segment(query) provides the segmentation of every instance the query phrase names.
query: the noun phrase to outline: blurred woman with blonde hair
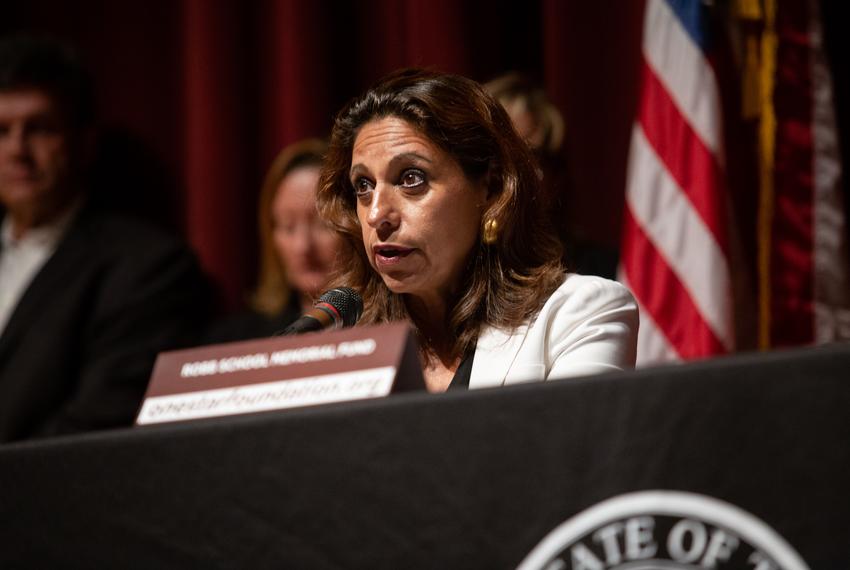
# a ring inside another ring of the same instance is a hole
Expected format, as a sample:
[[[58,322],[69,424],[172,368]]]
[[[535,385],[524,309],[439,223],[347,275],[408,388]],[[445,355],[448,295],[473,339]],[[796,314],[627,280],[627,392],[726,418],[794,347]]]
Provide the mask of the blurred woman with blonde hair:
[[[320,139],[306,139],[287,146],[275,158],[265,178],[260,194],[258,210],[258,226],[260,242],[260,254],[257,286],[249,299],[247,311],[227,318],[215,326],[208,338],[209,342],[223,342],[268,336],[282,330],[302,313],[322,291],[333,267],[339,245],[337,237],[319,217],[316,207],[316,195],[321,167],[327,144]]]

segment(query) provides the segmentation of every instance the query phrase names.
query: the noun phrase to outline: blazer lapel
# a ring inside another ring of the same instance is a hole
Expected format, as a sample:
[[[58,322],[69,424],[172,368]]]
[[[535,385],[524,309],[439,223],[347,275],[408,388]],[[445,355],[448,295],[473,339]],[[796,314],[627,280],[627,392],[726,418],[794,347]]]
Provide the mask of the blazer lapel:
[[[0,362],[4,359],[7,353],[14,344],[15,339],[29,327],[37,314],[45,310],[50,310],[50,301],[62,295],[62,282],[72,275],[80,257],[85,255],[88,250],[86,243],[86,236],[81,213],[79,218],[73,221],[66,234],[61,240],[56,250],[36,274],[20,298],[0,336]]]
[[[497,386],[503,385],[522,345],[528,332],[528,326],[522,326],[509,333],[489,326],[483,328],[477,342],[469,384],[470,389]]]

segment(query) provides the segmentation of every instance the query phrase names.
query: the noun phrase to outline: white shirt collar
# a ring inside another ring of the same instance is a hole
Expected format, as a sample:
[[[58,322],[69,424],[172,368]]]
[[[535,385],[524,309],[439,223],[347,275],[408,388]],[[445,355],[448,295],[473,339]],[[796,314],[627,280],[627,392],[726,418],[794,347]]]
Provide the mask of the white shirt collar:
[[[10,215],[4,216],[0,230],[0,240],[4,249],[16,246],[33,246],[52,250],[59,242],[81,207],[82,201],[78,198],[71,206],[51,221],[47,223],[30,229],[19,239],[14,238],[12,229],[13,223]]]

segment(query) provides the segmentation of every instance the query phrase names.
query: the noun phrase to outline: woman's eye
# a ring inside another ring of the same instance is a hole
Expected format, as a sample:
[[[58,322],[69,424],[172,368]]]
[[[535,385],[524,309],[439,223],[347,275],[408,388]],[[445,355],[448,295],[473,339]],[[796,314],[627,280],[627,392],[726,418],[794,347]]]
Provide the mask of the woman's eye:
[[[363,178],[359,178],[352,182],[354,189],[357,196],[362,196],[369,193],[372,189],[372,185],[367,179]]]
[[[425,173],[418,169],[408,169],[401,174],[400,185],[405,188],[413,188],[419,186],[425,182]]]

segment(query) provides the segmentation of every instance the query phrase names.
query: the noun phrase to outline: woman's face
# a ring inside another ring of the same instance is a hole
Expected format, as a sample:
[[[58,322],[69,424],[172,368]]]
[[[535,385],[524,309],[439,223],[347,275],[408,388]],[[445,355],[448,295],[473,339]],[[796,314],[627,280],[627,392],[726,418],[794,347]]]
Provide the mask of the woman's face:
[[[361,127],[353,145],[350,178],[357,197],[357,213],[362,229],[364,246],[372,267],[379,273],[390,290],[396,293],[406,293],[428,300],[438,296],[446,300],[457,286],[467,259],[477,242],[487,191],[484,183],[469,181],[457,161],[407,122],[398,118],[390,117],[371,121]]]
[[[319,168],[315,166],[305,166],[297,168],[286,175],[279,185],[271,206],[274,244],[285,270],[288,281],[296,289],[303,293],[313,296],[320,292],[327,283],[338,248],[338,241],[336,236],[319,217],[316,207],[316,193],[319,177]]]

